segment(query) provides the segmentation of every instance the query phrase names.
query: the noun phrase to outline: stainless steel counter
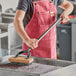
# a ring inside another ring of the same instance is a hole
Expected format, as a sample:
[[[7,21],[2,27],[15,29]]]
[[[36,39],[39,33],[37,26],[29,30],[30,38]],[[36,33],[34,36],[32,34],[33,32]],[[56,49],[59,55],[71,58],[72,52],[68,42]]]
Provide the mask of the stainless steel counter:
[[[14,64],[9,64],[1,65],[0,68],[0,75],[3,76],[11,76],[9,75],[14,76],[66,76],[66,72],[66,71],[71,74],[76,72],[72,70],[72,72],[66,69],[69,69],[67,68],[72,69],[72,64],[74,64],[73,68],[75,68],[76,66],[74,62],[67,61],[57,60],[53,60],[42,58],[35,57],[34,59],[35,59],[33,63],[31,65],[27,66]],[[67,76],[69,76],[69,74],[67,74]],[[73,74],[72,76],[74,76]]]

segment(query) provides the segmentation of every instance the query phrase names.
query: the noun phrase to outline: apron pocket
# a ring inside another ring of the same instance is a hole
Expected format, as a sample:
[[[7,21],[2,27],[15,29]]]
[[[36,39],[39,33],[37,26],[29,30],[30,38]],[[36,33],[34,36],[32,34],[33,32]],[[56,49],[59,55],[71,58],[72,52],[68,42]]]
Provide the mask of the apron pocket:
[[[45,25],[49,25],[50,23],[50,18],[51,20],[50,16],[51,18],[50,13],[49,11],[46,12],[39,12],[38,15],[38,23],[40,26],[41,27],[45,27]]]

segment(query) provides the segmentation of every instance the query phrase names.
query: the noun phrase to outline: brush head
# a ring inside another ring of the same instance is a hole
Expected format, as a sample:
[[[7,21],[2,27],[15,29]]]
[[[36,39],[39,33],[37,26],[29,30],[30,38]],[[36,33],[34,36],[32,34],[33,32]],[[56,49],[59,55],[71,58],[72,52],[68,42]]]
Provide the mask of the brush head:
[[[27,65],[32,63],[34,59],[32,58],[26,58],[22,56],[17,57],[16,58],[14,57],[10,57],[9,60],[10,62],[18,64],[26,64]]]

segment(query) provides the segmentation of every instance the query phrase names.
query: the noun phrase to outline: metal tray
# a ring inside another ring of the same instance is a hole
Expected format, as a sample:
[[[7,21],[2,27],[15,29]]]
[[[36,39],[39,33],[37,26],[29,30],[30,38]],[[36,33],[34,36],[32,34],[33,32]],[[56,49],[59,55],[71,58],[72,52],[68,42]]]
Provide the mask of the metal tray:
[[[56,70],[61,69],[65,67],[69,66],[73,64],[75,64],[75,63],[70,61],[56,60],[46,58],[42,58],[34,57],[34,61],[31,65],[27,66],[14,64],[8,64],[0,65],[0,76],[11,76],[9,75],[14,76],[50,76],[50,74],[48,74]]]

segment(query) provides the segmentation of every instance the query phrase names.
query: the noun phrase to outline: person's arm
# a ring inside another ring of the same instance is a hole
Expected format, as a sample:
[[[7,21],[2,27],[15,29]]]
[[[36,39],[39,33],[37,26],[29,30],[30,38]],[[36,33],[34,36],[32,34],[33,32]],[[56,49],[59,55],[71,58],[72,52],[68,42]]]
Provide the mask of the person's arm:
[[[14,25],[17,32],[25,43],[26,43],[27,46],[32,48],[33,49],[37,47],[38,45],[38,40],[36,39],[31,39],[27,34],[24,29],[23,25],[23,21],[25,14],[26,13],[22,10],[17,10],[16,13],[14,20]]]
[[[64,0],[62,4],[58,6],[63,9],[64,9],[64,11],[61,16],[63,18],[63,22],[64,22],[69,19],[68,16],[68,15],[72,13],[73,9],[74,8],[72,3],[66,0]]]

